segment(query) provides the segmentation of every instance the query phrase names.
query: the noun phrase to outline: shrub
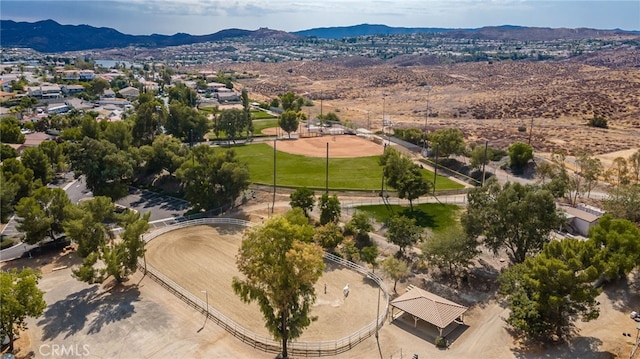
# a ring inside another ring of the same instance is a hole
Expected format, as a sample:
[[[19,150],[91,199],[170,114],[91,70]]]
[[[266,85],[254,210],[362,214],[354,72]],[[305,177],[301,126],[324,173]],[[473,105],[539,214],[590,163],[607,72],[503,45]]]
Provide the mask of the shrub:
[[[606,118],[599,116],[595,116],[589,120],[588,125],[592,127],[603,128],[608,128],[608,121]]]
[[[526,132],[527,128],[526,130],[526,126],[518,126],[518,128],[517,128],[519,132]]]
[[[12,247],[15,243],[15,242],[13,239],[6,237],[0,241],[0,249],[4,249]]]
[[[442,349],[446,349],[447,347],[447,339],[441,336],[437,336],[435,339],[435,344],[437,348]]]

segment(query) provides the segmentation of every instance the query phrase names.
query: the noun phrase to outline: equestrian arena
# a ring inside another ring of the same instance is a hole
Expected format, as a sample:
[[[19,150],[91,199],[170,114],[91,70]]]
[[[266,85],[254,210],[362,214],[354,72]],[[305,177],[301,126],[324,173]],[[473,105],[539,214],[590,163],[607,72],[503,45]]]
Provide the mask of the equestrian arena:
[[[204,314],[209,318],[248,344],[269,352],[278,352],[280,343],[273,340],[265,327],[262,315],[256,303],[244,303],[232,290],[231,284],[233,276],[241,276],[234,262],[245,230],[252,223],[228,218],[205,218],[181,223],[154,231],[144,237],[147,242],[146,263],[148,275]],[[382,281],[367,269],[325,253],[325,271],[315,287],[317,299],[310,314],[318,318],[303,333],[301,337],[290,343],[290,353],[303,356],[316,356],[333,355],[344,352],[375,333],[377,313],[379,326],[383,323],[388,304],[387,291],[383,284],[380,291],[378,285]],[[344,294],[343,289],[348,284],[348,296]]]

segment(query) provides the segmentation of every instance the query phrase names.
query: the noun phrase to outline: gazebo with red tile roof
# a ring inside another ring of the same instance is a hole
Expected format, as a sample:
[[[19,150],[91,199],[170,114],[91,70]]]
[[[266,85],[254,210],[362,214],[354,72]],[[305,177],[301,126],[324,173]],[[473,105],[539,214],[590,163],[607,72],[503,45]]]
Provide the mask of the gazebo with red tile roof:
[[[396,308],[413,316],[416,326],[418,318],[435,326],[439,329],[440,336],[442,336],[443,329],[453,322],[461,318],[468,308],[462,305],[455,303],[430,292],[411,286],[408,292],[390,302],[392,309],[392,319],[394,318],[393,309]]]

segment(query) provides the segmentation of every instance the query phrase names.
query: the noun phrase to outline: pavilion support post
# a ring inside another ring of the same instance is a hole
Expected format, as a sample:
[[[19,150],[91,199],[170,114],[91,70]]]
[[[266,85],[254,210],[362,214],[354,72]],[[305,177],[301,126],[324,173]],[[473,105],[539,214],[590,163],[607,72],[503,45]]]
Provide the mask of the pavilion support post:
[[[438,328],[439,330],[439,334],[442,338],[443,331],[443,328]]]
[[[417,316],[413,316],[414,322],[414,328],[418,327],[417,326],[417,323],[419,318]]]

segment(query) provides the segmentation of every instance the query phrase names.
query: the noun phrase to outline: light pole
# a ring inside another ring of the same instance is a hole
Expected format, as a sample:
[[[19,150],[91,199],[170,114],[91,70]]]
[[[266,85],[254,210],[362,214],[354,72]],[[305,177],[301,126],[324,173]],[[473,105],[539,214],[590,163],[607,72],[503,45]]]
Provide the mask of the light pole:
[[[427,84],[423,87],[427,90],[427,102],[425,118],[424,131],[424,136],[423,151],[423,155],[426,156],[427,154],[428,149],[427,140],[427,123],[429,115],[429,109],[430,111],[429,104],[430,96],[430,92],[432,88],[431,86]]]
[[[201,292],[205,294],[206,302],[206,309],[205,307],[206,312],[205,317],[205,324],[208,317],[208,294],[207,290],[201,290]],[[204,323],[203,326],[204,328]]]
[[[385,129],[385,106],[386,98],[386,94],[383,90],[382,96],[383,100],[382,117],[382,129],[383,139],[384,141]]]

